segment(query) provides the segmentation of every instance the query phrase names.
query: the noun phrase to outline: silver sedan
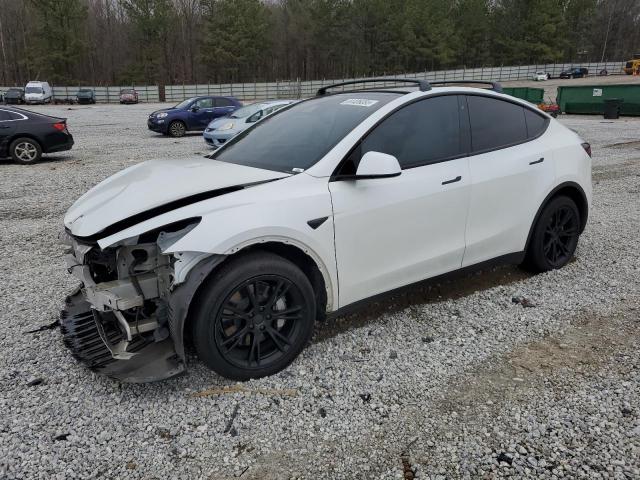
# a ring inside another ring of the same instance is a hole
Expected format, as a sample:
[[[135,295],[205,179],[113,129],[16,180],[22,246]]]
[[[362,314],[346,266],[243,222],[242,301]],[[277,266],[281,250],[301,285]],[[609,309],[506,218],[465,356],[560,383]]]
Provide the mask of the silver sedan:
[[[221,146],[227,141],[239,133],[245,130],[259,120],[273,113],[282,108],[295,102],[295,100],[269,100],[252,104],[239,109],[228,116],[216,119],[209,123],[203,134],[204,139],[207,144],[212,147],[217,148]]]

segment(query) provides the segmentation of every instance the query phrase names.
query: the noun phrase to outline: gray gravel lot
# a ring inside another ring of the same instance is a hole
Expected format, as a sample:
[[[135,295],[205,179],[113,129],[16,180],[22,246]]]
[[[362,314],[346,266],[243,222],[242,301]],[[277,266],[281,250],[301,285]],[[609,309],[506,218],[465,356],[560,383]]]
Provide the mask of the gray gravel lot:
[[[75,148],[31,167],[0,162],[0,266],[2,271],[0,324],[0,478],[124,478],[293,479],[490,478],[505,476],[540,478],[640,478],[640,168],[640,118],[605,121],[597,117],[564,117],[560,119],[592,143],[594,154],[594,206],[574,262],[561,270],[533,277],[513,267],[497,268],[441,284],[425,284],[354,314],[320,324],[312,344],[288,370],[270,378],[238,384],[217,377],[193,358],[187,375],[157,384],[125,385],[97,375],[77,364],[65,349],[57,329],[25,333],[56,321],[65,294],[76,284],[63,268],[63,248],[57,241],[64,212],[78,196],[104,178],[126,166],[149,159],[168,157],[182,158],[208,151],[198,133],[176,141],[147,131],[146,116],[159,105],[83,107],[41,107],[36,109],[66,117],[76,140]],[[511,300],[520,295],[535,305],[531,309]]]

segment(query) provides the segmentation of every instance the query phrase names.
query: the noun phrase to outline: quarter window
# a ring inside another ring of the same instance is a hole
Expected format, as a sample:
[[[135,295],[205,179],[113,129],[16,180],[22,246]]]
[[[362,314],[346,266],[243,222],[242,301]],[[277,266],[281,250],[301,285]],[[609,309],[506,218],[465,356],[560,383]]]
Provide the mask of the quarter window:
[[[462,155],[460,121],[458,97],[454,95],[447,95],[430,98],[413,103],[392,114],[381,122],[362,142],[358,154],[358,163],[360,157],[370,151],[377,151],[395,156],[403,169],[434,163]]]
[[[527,137],[531,139],[535,138],[542,134],[546,128],[547,124],[547,119],[541,115],[538,114],[524,107],[525,118],[527,130]]]
[[[524,108],[517,104],[486,96],[471,95],[467,97],[468,101],[472,141],[472,150],[476,153],[503,148],[523,142],[527,140],[527,126],[525,120]]]

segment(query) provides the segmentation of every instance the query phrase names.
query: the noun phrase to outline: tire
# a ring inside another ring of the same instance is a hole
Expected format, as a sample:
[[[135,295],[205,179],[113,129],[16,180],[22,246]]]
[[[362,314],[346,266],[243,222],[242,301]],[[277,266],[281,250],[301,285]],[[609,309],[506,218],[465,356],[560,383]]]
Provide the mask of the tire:
[[[38,162],[42,156],[42,150],[40,144],[36,141],[30,138],[22,137],[24,138],[19,138],[13,141],[10,146],[10,155],[14,162],[25,164],[32,164]]]
[[[579,211],[575,203],[571,198],[564,196],[556,196],[546,205],[540,215],[534,227],[523,266],[527,269],[534,272],[543,272],[564,267],[570,261],[575,252],[579,238],[581,221]]]
[[[225,378],[236,380],[246,380],[275,374],[289,365],[299,354],[310,340],[314,329],[316,306],[314,292],[309,280],[297,266],[280,256],[267,252],[253,252],[231,260],[207,280],[198,296],[193,313],[193,342],[199,358],[211,369]]]
[[[186,126],[184,122],[177,120],[171,122],[168,127],[168,132],[170,136],[176,138],[183,137],[186,132]]]

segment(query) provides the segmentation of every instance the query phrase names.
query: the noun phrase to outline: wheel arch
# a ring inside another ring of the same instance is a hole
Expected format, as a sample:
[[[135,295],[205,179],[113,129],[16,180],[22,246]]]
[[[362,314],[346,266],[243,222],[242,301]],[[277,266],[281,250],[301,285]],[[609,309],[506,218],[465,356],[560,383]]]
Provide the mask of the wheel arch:
[[[561,195],[569,197],[576,203],[580,216],[580,233],[582,233],[586,227],[588,216],[588,212],[589,206],[586,194],[583,189],[578,183],[569,181],[557,185],[545,198],[538,209],[531,224],[527,238],[524,251],[527,252],[535,226],[537,223],[542,212],[548,203],[554,198]]]
[[[38,143],[38,144],[43,151],[44,153],[43,145],[41,141],[34,135],[30,133],[16,133],[18,134],[14,134],[8,139],[7,146],[7,147],[10,151],[10,148],[14,141],[21,138],[28,138]]]

